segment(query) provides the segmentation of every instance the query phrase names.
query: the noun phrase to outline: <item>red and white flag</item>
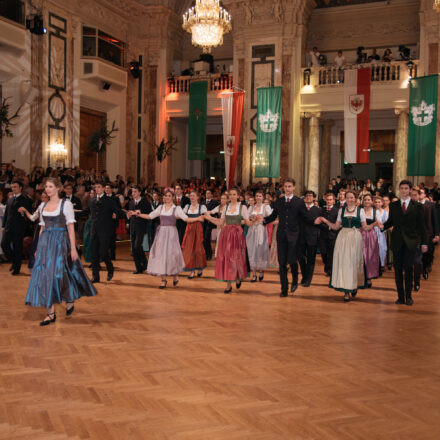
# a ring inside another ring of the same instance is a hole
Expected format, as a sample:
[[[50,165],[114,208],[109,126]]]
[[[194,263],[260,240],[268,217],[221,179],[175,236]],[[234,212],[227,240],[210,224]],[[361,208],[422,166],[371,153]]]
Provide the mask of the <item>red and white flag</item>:
[[[242,121],[244,102],[244,92],[232,92],[228,91],[221,94],[222,106],[223,128],[225,166],[227,187],[229,188],[234,185],[235,176],[238,153]]]
[[[370,104],[370,87],[371,71],[368,67],[364,69],[345,70],[344,83],[344,137],[345,155],[344,162],[349,163],[369,163],[369,126]]]

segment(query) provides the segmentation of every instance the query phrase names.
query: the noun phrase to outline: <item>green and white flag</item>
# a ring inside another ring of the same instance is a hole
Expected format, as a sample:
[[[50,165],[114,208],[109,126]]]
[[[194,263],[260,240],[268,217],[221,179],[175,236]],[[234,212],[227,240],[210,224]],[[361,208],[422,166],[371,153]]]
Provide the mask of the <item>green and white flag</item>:
[[[255,169],[255,178],[261,178],[265,177],[280,178],[280,160],[281,138],[282,87],[266,87],[257,89],[257,127],[256,150],[256,155],[254,163]]]
[[[409,115],[408,153],[407,176],[435,176],[436,142],[437,116],[438,88],[438,75],[432,75],[413,79],[410,82]]]
[[[206,136],[207,114],[207,95],[208,85],[207,81],[199,81],[190,83],[189,112],[188,137],[188,160],[206,160]]]

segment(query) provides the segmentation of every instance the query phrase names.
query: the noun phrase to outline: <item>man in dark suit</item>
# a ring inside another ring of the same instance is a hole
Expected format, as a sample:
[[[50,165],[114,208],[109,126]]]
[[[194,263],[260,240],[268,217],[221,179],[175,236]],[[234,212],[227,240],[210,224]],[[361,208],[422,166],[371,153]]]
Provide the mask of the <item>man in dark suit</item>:
[[[212,259],[212,254],[211,237],[212,231],[216,226],[210,222],[205,221],[203,226],[204,228],[204,247],[206,255],[206,258],[208,261]],[[218,201],[213,199],[212,193],[210,189],[206,190],[204,203],[207,209],[207,211],[211,211],[219,205]]]
[[[155,236],[157,228],[160,224],[160,217],[157,217],[151,221],[151,230],[150,243],[150,247],[151,247],[154,241]],[[154,191],[152,195],[152,199],[151,203],[152,211],[156,209],[161,205],[159,196],[158,192]]]
[[[116,230],[119,224],[119,217],[117,216],[113,216],[113,224],[114,226],[110,240],[110,256],[111,260],[116,260]],[[115,196],[113,189],[114,189],[112,184],[106,182],[105,187],[105,195],[108,197],[112,198],[119,208],[121,208],[121,206],[119,198]]]
[[[174,188],[175,192],[175,197],[176,205],[181,207],[183,210],[186,205],[190,204],[190,202],[189,198],[184,195],[183,191],[181,186],[177,184]],[[176,223],[177,231],[178,229],[179,241],[181,245],[182,243],[186,228],[186,222],[182,220],[178,219]]]
[[[324,223],[321,223],[320,228],[320,233],[319,244],[322,258],[324,265],[324,271],[327,276],[331,277],[332,270],[333,256],[334,248],[338,232],[331,229]],[[325,205],[321,209],[321,216],[328,220],[332,223],[336,223],[339,210],[335,203],[335,197],[333,192],[330,191],[325,194]]]
[[[72,203],[75,213],[75,218],[76,216],[77,211],[82,211],[82,204],[80,199],[73,194],[73,187],[72,183],[69,182],[64,185],[65,199],[68,200]]]
[[[420,189],[419,194],[419,201],[422,205],[424,209],[425,219],[425,224],[427,236],[427,241],[428,251],[424,253],[422,258],[423,270],[423,277],[428,280],[428,273],[430,272],[434,257],[434,246],[439,240],[439,228],[437,211],[435,203],[429,201],[426,193],[426,189]]]
[[[310,287],[314,272],[317,248],[320,230],[320,226],[314,224],[315,219],[321,216],[321,210],[314,202],[317,195],[311,190],[305,192],[304,196],[304,200],[306,207],[306,220],[302,219],[300,223],[299,254],[299,263],[301,270],[302,277],[301,284],[304,287]]]
[[[287,265],[291,266],[292,276],[291,293],[295,292],[298,286],[298,269],[297,265],[298,253],[298,241],[300,233],[300,219],[308,220],[306,207],[303,200],[294,196],[295,180],[287,177],[284,182],[284,196],[278,198],[274,205],[273,213],[263,220],[261,216],[257,216],[259,220],[266,224],[273,222],[278,218],[279,222],[278,226],[277,235],[279,270],[281,286],[281,297],[288,297],[288,290]]]
[[[3,236],[1,244],[4,253],[7,259],[12,263],[11,270],[13,275],[19,275],[23,256],[23,239],[25,234],[27,223],[27,217],[19,212],[19,208],[23,207],[28,211],[32,211],[32,202],[27,196],[22,193],[23,185],[21,181],[13,181],[11,185],[12,195],[7,201],[4,219]]]
[[[412,183],[407,180],[402,180],[399,185],[400,199],[390,204],[388,220],[384,223],[384,229],[393,227],[391,238],[391,249],[393,252],[394,261],[395,281],[398,294],[398,298],[395,304],[402,304],[413,305],[412,295],[414,258],[420,241],[422,253],[427,251],[427,242],[423,206],[410,199],[410,191],[412,187]]]
[[[108,273],[107,282],[113,278],[114,268],[110,258],[110,248],[111,240],[114,228],[114,215],[119,216],[123,215],[122,211],[114,199],[105,195],[104,190],[104,185],[100,182],[96,182],[95,187],[96,197],[89,202],[89,209],[91,216],[91,228],[90,232],[92,257],[92,282],[96,283],[100,281],[99,274],[99,269],[100,261],[105,262]]]
[[[128,205],[128,212],[127,217],[129,221],[129,229],[135,266],[136,270],[132,273],[137,274],[141,274],[147,269],[147,261],[143,247],[143,240],[146,233],[148,220],[132,215],[132,212],[139,211],[143,214],[150,214],[152,210],[151,204],[141,197],[141,187],[133,187],[131,191],[132,197]]]

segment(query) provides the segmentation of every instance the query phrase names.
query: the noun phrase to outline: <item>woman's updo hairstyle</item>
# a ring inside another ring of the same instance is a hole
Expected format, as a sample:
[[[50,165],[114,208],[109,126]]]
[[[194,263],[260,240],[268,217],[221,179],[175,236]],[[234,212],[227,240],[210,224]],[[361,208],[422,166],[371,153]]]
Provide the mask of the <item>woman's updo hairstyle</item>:
[[[59,178],[51,177],[49,177],[45,179],[45,184],[49,182],[50,183],[52,183],[58,190],[58,195],[60,198],[64,198],[66,195],[62,184]]]

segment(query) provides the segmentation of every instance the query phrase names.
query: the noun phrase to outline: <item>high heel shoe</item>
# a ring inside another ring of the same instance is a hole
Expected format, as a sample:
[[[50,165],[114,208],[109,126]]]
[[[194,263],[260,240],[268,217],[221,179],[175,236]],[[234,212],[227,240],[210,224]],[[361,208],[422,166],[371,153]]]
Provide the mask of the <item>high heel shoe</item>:
[[[254,276],[253,277],[250,281],[252,283],[258,282],[257,281],[257,276],[256,275]]]
[[[45,316],[49,318],[47,321],[46,319],[40,322],[40,326],[46,326],[50,324],[50,323],[54,323],[56,320],[56,314],[54,313],[50,313]],[[50,317],[53,315],[53,318]]]
[[[74,311],[74,305],[72,304],[73,305],[69,308],[68,309],[66,305],[66,316],[70,316]]]
[[[176,287],[178,285],[179,281],[180,280],[173,280],[173,286]]]
[[[197,277],[202,277],[203,273],[203,271],[199,271],[197,274]]]
[[[187,278],[191,280],[194,279],[195,276],[193,272],[192,272],[190,276]]]
[[[163,280],[160,286],[159,285],[159,289],[165,289],[167,285],[167,280]]]
[[[230,288],[224,290],[225,295],[226,294],[230,294],[232,290],[232,287],[228,287]]]
[[[236,288],[239,289],[240,289],[242,282],[240,281],[242,280],[236,282]]]
[[[260,274],[259,278],[258,278],[260,282],[262,282],[264,278],[264,273]]]
[[[348,302],[350,301],[350,297],[349,293],[346,293],[344,296],[344,302]]]

